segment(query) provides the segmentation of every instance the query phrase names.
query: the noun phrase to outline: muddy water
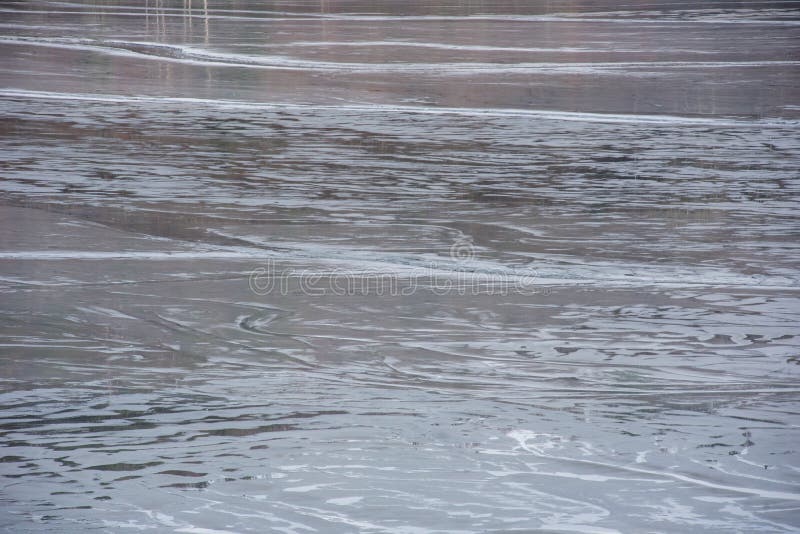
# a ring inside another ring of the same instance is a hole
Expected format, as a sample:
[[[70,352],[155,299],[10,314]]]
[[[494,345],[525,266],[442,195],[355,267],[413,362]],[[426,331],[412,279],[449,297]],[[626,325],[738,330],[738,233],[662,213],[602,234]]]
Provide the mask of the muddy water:
[[[0,2],[0,500],[0,525],[8,532],[152,531],[157,532],[788,532],[800,530],[800,373],[799,162],[800,6],[795,2],[618,3],[614,2],[159,2]]]

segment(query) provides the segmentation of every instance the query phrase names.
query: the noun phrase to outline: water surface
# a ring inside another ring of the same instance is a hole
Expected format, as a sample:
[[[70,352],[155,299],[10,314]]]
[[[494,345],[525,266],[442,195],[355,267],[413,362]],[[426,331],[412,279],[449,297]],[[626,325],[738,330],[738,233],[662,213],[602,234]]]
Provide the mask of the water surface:
[[[800,371],[799,162],[800,150],[800,2],[575,2],[215,1],[0,2],[0,525],[7,532],[153,531],[158,532],[795,532],[800,530]]]

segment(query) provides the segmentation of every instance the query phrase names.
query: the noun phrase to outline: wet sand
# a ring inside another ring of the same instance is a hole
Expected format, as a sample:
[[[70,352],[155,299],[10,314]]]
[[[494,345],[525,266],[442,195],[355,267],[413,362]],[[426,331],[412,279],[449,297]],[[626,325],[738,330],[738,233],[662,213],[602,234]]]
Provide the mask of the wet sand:
[[[800,528],[800,404],[799,131],[800,2],[634,3],[621,7],[611,2],[210,2],[191,5],[181,2],[0,2],[0,527],[8,532],[152,531],[157,532],[797,532]]]

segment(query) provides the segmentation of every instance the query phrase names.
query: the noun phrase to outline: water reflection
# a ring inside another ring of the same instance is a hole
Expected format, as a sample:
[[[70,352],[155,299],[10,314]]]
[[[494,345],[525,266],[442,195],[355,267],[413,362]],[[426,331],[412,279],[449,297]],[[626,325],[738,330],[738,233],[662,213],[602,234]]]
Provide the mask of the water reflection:
[[[797,530],[797,463],[798,237],[796,7],[785,3],[675,3],[661,7],[570,2],[217,2],[149,0],[139,5],[123,2],[3,4],[0,43],[0,293],[0,486],[6,505],[5,531],[154,529],[181,532],[355,532],[555,530],[575,532]],[[289,278],[274,291],[254,292],[248,280],[256,268]],[[311,292],[343,279],[358,290]],[[386,278],[414,291],[379,291]],[[532,282],[522,292],[508,280]]]

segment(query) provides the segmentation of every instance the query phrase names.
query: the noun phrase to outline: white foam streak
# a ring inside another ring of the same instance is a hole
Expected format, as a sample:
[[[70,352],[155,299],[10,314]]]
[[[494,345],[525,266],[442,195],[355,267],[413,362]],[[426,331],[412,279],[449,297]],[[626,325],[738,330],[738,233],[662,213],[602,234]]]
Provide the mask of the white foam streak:
[[[517,441],[520,448],[539,457],[571,463],[582,464],[596,467],[600,467],[646,475],[659,478],[667,478],[709,488],[758,496],[764,498],[782,500],[800,501],[800,493],[795,493],[721,484],[666,470],[658,471],[631,466],[613,464],[604,462],[548,454],[547,450],[552,449],[552,444],[547,441],[552,437],[551,435],[538,433],[527,430],[512,430],[507,436]],[[528,443],[532,440],[536,440],[543,437],[545,442]]]
[[[800,61],[790,60],[755,61],[696,61],[604,62],[576,63],[551,62],[488,63],[484,62],[420,63],[401,62],[395,63],[366,63],[305,60],[283,56],[271,56],[239,54],[197,49],[193,47],[146,42],[112,41],[96,41],[73,39],[32,39],[17,37],[0,38],[0,43],[92,51],[109,55],[214,67],[366,73],[403,73],[426,74],[439,76],[448,75],[500,74],[553,73],[597,74],[621,72],[632,73],[651,72],[655,70],[730,68],[755,68],[800,66]]]
[[[337,112],[422,114],[437,115],[458,115],[480,117],[525,117],[548,120],[596,123],[685,125],[733,127],[779,127],[800,125],[800,120],[782,119],[750,119],[693,117],[670,115],[620,114],[558,111],[530,109],[472,108],[370,104],[365,105],[349,104],[327,105],[267,102],[252,102],[217,99],[206,99],[182,97],[131,96],[104,94],[84,94],[26,90],[3,87],[0,91],[0,97],[13,98],[86,101],[137,105],[148,104],[166,107],[177,105],[249,110],[293,110],[315,112],[326,110]]]

